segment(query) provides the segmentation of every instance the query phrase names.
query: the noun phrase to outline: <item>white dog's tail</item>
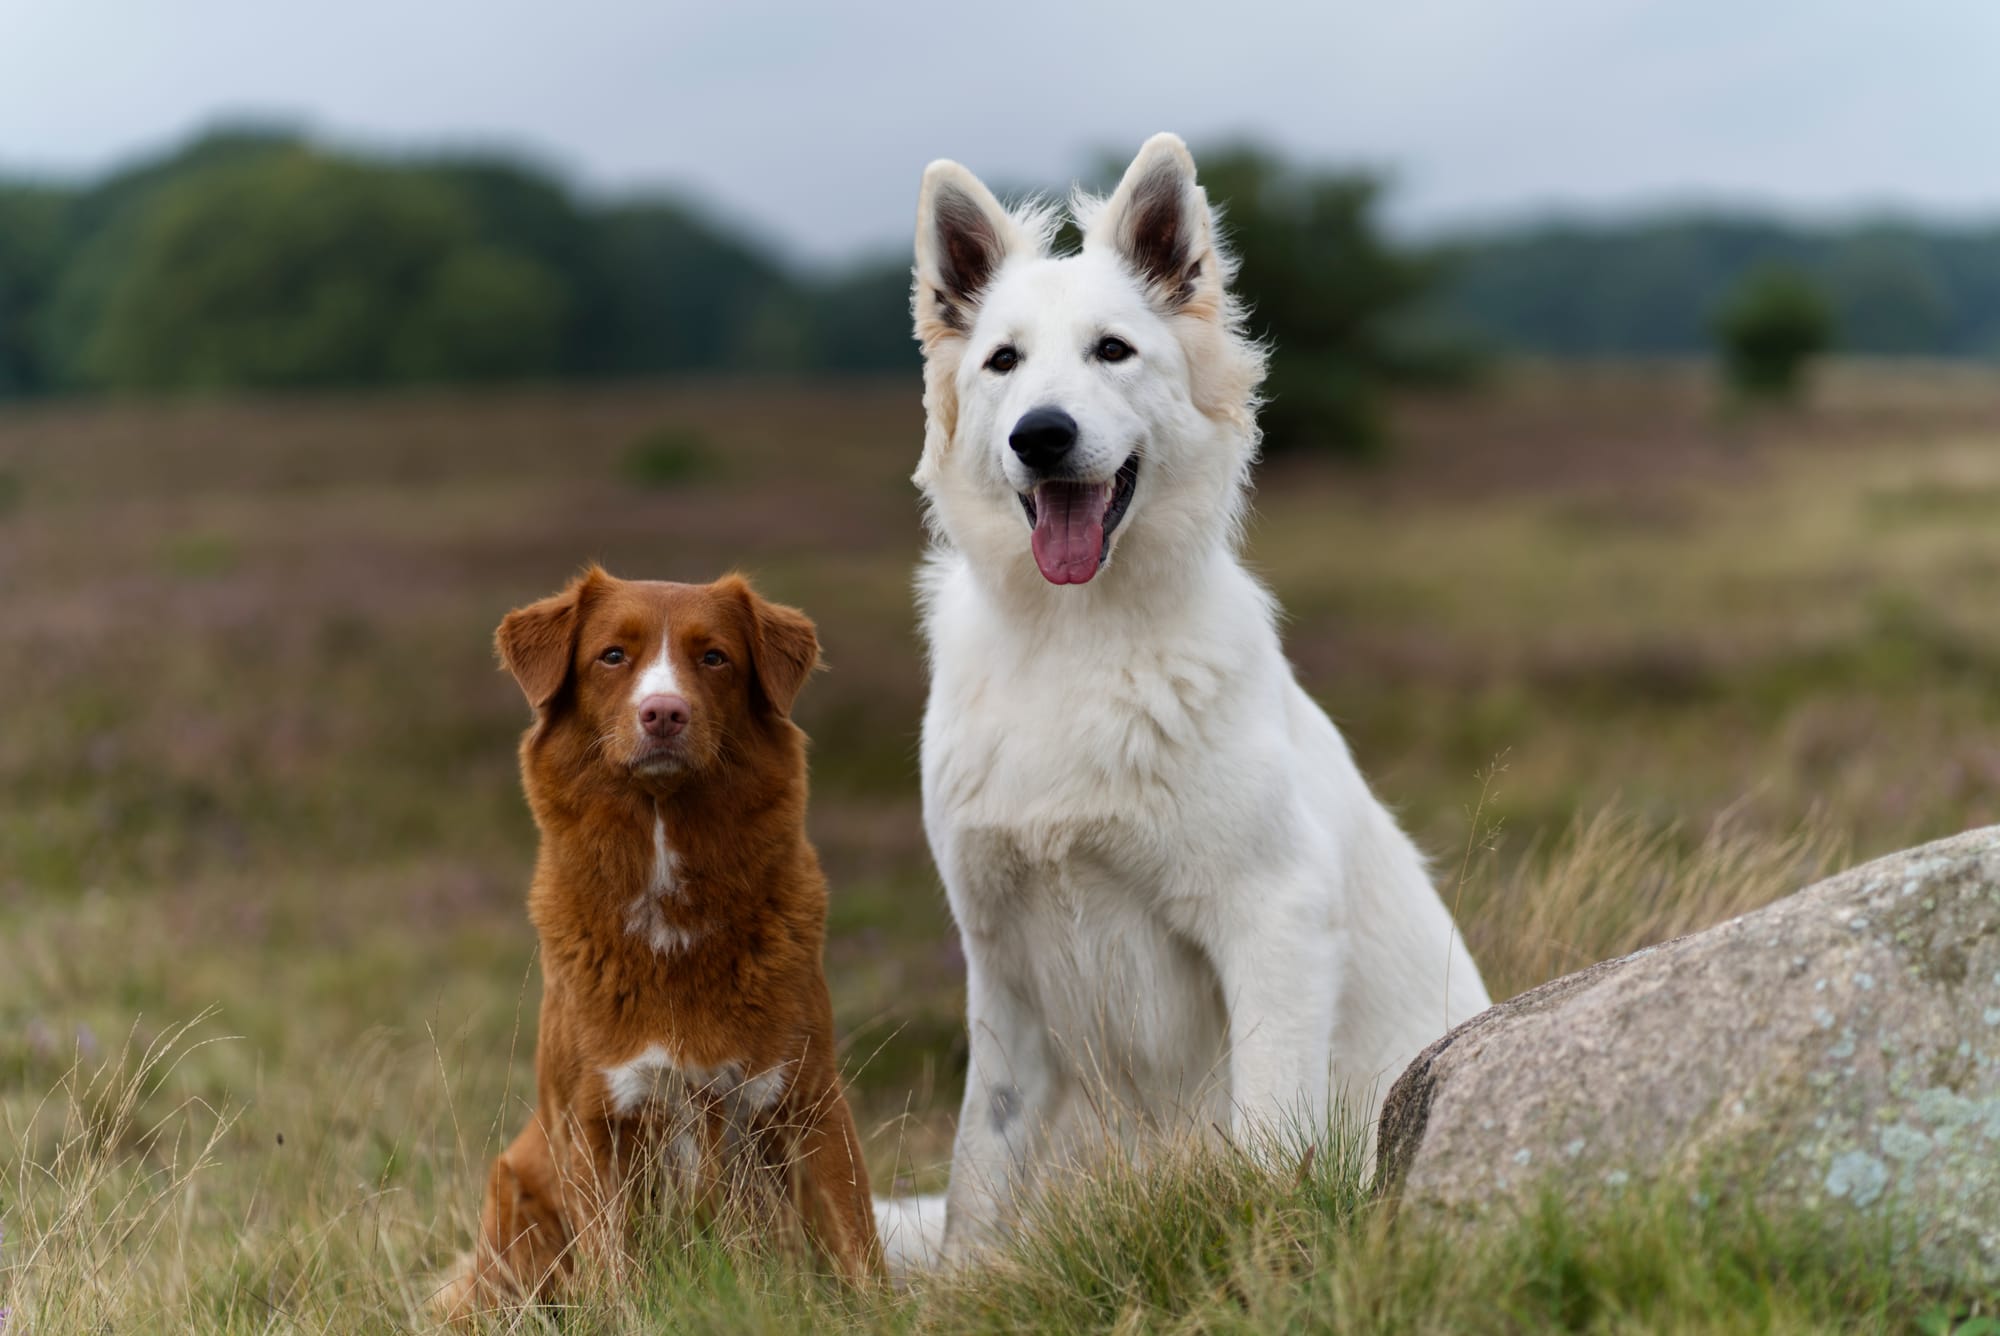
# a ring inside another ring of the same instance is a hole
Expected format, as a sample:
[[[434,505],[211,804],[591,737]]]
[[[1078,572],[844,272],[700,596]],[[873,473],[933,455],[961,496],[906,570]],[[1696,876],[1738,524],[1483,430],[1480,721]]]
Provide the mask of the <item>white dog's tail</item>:
[[[941,1262],[946,1212],[943,1193],[907,1197],[874,1198],[873,1206],[884,1255],[891,1277],[899,1280],[938,1266]]]

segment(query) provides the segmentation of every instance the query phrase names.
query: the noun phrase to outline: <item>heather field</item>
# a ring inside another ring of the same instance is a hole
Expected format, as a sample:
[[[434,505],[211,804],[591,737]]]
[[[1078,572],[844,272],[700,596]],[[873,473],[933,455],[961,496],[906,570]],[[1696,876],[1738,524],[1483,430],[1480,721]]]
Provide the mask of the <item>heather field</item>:
[[[814,740],[813,832],[835,888],[827,961],[851,1084],[880,1189],[941,1184],[962,1063],[962,964],[921,836],[915,758],[923,679],[908,589],[922,534],[910,483],[922,426],[914,378],[879,384],[715,383],[496,393],[9,407],[0,416],[0,1304],[8,1332],[420,1331],[431,1276],[469,1240],[486,1160],[526,1116],[538,981],[522,903],[534,838],[513,767],[525,707],[489,650],[498,618],[596,558],[621,575],[697,580],[736,567],[818,619],[827,664],[797,712]],[[1831,867],[2000,818],[2000,404],[1990,370],[1833,366],[1808,409],[1772,417],[1728,411],[1702,372],[1681,366],[1518,369],[1457,397],[1398,405],[1393,450],[1368,465],[1284,457],[1261,471],[1249,552],[1287,606],[1290,653],[1376,786],[1431,852],[1496,996],[1772,899]],[[1994,1297],[1941,1290],[1868,1241],[1634,1200],[1609,1221],[1540,1216],[1479,1242],[1393,1229],[1332,1149],[1274,1177],[1249,1158],[1185,1156],[1081,1186],[994,1268],[857,1298],[747,1254],[730,1238],[656,1239],[646,1287],[496,1324],[521,1331],[752,1330],[1869,1330],[1993,1331]]]

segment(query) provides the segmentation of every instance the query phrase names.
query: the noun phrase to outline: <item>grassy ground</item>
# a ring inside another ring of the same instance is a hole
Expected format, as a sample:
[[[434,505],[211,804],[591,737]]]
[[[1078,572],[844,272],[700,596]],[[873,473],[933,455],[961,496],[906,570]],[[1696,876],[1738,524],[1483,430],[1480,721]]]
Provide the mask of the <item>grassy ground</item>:
[[[921,429],[912,385],[852,388],[712,386],[490,396],[23,409],[0,417],[0,1297],[16,1330],[396,1330],[416,1326],[432,1270],[467,1242],[485,1161],[525,1115],[537,983],[521,900],[533,837],[513,771],[523,707],[487,650],[493,624],[594,556],[622,574],[703,580],[734,564],[818,618],[829,664],[800,707],[815,742],[814,833],[836,888],[828,963],[856,1101],[881,1187],[940,1183],[962,1061],[960,959],[920,840],[914,758],[922,682],[906,590],[919,539],[908,475]],[[1829,866],[2000,817],[2000,413],[1980,378],[1932,371],[1845,369],[1806,414],[1769,422],[1719,414],[1698,376],[1668,369],[1520,374],[1471,399],[1407,407],[1397,455],[1366,470],[1283,460],[1264,470],[1251,554],[1288,604],[1292,655],[1379,788],[1432,852],[1497,995],[1777,896]],[[1045,1231],[992,1271],[855,1301],[718,1243],[661,1246],[644,1295],[607,1295],[560,1323],[570,1331],[679,1327],[1404,1329],[1948,1327],[1986,1300],[1928,1290],[1875,1244],[1647,1201],[1620,1203],[1606,1221],[1543,1215],[1480,1245],[1387,1228],[1342,1156],[1323,1152],[1294,1175],[1198,1156],[1103,1180],[1057,1208]]]

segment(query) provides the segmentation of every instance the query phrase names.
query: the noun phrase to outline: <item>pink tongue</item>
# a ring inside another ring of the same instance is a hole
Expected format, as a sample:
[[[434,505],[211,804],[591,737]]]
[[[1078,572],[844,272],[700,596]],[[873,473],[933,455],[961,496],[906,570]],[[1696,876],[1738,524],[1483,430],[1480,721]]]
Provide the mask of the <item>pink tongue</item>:
[[[1031,545],[1038,568],[1048,582],[1058,585],[1086,583],[1097,573],[1104,536],[1104,518],[1111,499],[1110,484],[1093,485],[1068,482],[1044,482],[1035,491],[1036,522]]]

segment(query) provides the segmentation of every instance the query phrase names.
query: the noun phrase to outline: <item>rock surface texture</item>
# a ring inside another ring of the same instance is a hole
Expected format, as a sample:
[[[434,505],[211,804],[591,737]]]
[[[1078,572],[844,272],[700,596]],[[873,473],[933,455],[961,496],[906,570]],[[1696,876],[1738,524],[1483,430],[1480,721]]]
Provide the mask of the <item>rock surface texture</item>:
[[[1748,1190],[1766,1208],[1814,1211],[1830,1222],[1893,1217],[1914,1227],[1926,1261],[1980,1281],[2000,1279],[2000,827],[1990,827],[1877,860],[1720,926],[1564,977],[1485,1011],[1430,1047],[1399,1077],[1384,1106],[1378,1133],[1381,1180],[1409,1211],[1469,1216],[1554,1186],[1569,1196],[1610,1191],[1665,1174],[1707,1172]]]

